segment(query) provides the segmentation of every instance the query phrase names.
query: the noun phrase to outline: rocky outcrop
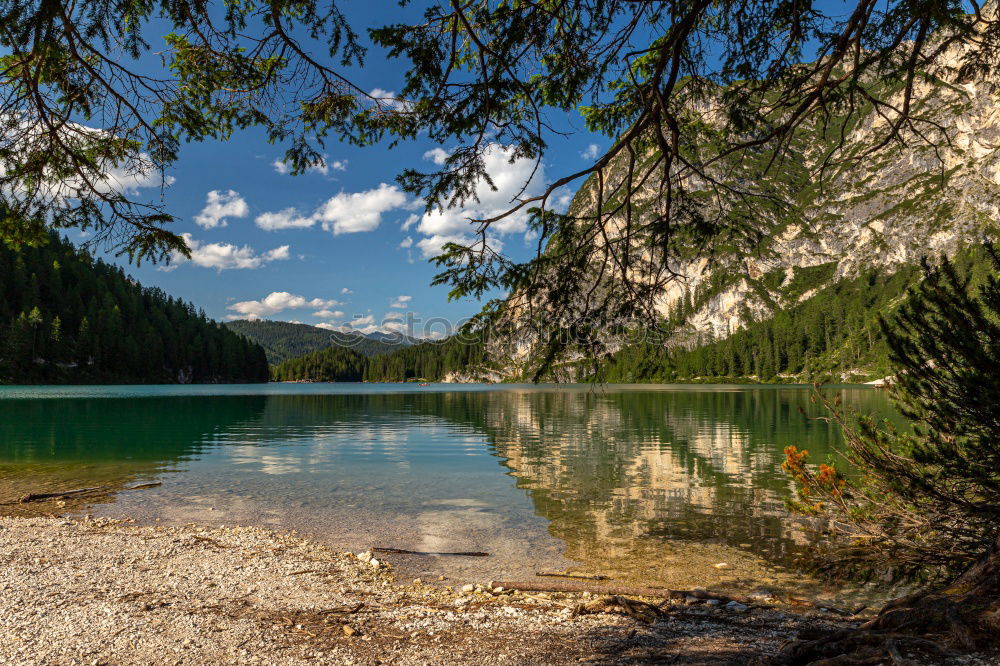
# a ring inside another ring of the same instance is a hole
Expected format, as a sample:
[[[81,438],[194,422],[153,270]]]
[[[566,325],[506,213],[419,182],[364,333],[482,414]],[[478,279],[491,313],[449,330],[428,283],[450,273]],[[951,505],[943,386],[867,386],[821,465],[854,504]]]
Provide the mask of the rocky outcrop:
[[[888,269],[918,262],[923,256],[952,255],[962,246],[996,235],[1000,210],[1000,77],[963,80],[960,73],[961,52],[952,48],[939,59],[937,68],[916,88],[917,112],[921,119],[903,138],[871,154],[868,150],[885,131],[887,120],[875,112],[859,120],[845,136],[843,148],[825,170],[819,169],[831,147],[831,138],[818,130],[802,129],[786,162],[795,167],[776,167],[761,177],[776,180],[792,200],[780,219],[772,220],[771,231],[757,248],[747,253],[675,261],[674,270],[682,276],[667,284],[654,307],[664,319],[675,316],[684,298],[691,302],[668,345],[696,346],[706,340],[724,338],[753,321],[765,319],[781,309],[807,299],[819,289],[870,268]],[[494,344],[495,357],[507,357],[506,376],[517,377],[536,355],[536,342],[528,337]],[[577,195],[573,206],[586,206],[593,197],[586,185]],[[565,368],[582,356],[570,349],[558,360]]]

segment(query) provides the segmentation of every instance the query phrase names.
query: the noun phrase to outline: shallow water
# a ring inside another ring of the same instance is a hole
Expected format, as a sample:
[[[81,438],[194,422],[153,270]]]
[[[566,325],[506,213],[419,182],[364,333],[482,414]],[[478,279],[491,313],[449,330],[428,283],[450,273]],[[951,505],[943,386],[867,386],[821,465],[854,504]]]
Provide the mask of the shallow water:
[[[793,569],[808,542],[807,532],[782,507],[793,488],[780,469],[783,447],[793,443],[822,461],[841,442],[836,427],[822,420],[805,387],[663,386],[541,386],[272,384],[225,386],[0,387],[0,503],[28,493],[157,479],[161,488],[118,493],[83,507],[67,506],[62,509],[175,523],[250,524],[297,530],[343,549],[360,550],[375,545],[423,551],[488,551],[491,558],[389,557],[407,576],[444,574],[454,581],[521,578],[541,569],[570,568],[643,585],[802,588],[812,583]],[[883,393],[860,387],[829,388],[851,408],[882,415],[892,413]]]

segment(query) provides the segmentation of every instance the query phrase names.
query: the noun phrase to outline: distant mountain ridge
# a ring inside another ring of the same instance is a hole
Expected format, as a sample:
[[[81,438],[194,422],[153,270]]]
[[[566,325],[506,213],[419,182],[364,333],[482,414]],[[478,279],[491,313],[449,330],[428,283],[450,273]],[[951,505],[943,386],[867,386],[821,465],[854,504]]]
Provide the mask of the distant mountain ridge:
[[[405,336],[388,333],[365,334],[358,332],[333,331],[306,324],[268,320],[236,320],[225,323],[226,327],[263,347],[269,364],[278,365],[285,361],[333,347],[347,348],[367,357],[388,353],[417,342]]]

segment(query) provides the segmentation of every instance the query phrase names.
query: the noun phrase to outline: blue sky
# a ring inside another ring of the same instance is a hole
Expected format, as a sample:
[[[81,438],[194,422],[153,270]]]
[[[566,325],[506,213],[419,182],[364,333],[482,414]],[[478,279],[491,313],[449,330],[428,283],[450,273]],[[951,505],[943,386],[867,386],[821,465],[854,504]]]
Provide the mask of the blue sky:
[[[192,302],[218,320],[249,316],[335,327],[348,323],[358,330],[373,331],[389,316],[456,321],[479,311],[479,304],[470,300],[448,303],[446,287],[429,287],[436,268],[428,262],[444,240],[461,235],[467,216],[502,210],[527,179],[533,166],[526,162],[510,165],[499,150],[490,158],[490,174],[501,190],[493,194],[484,184],[482,205],[425,216],[421,205],[396,187],[395,177],[406,166],[434,168],[433,160],[452,147],[418,140],[389,149],[384,146],[364,148],[328,143],[325,167],[295,177],[282,171],[283,146],[269,145],[259,130],[238,133],[230,141],[187,144],[168,176],[173,182],[163,193],[166,210],[180,219],[172,229],[189,237],[195,260],[177,262],[169,267],[144,265],[136,267],[112,258],[141,282]],[[536,191],[547,181],[582,168],[608,140],[587,133],[579,116],[549,117],[568,137],[554,136],[543,166],[528,189]],[[353,73],[354,80],[365,89],[391,91],[401,85],[400,62],[390,62],[371,47],[364,69]],[[523,232],[521,219],[509,221],[500,237],[505,253],[523,257],[534,248]],[[352,18],[357,29],[405,19],[395,4],[385,3]],[[156,51],[158,43],[154,29],[146,34]],[[153,188],[140,190],[147,195],[155,193]]]

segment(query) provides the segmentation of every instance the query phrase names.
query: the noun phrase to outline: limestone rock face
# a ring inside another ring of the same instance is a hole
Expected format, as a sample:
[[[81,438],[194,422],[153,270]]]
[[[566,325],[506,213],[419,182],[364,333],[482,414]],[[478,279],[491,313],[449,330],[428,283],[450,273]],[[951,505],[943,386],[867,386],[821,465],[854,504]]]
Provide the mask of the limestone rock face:
[[[753,321],[768,318],[776,311],[806,299],[824,286],[874,267],[886,269],[919,262],[923,256],[952,255],[962,246],[996,236],[1000,218],[1000,76],[964,81],[959,76],[962,52],[953,49],[941,55],[936,71],[916,88],[916,110],[924,120],[909,132],[903,138],[873,153],[868,150],[885,131],[887,120],[874,112],[860,119],[845,136],[844,148],[819,182],[820,165],[830,145],[829,136],[809,136],[808,128],[787,163],[805,167],[805,172],[818,175],[805,185],[779,166],[761,177],[795,181],[789,194],[794,199],[788,213],[751,257],[733,255],[676,262],[675,270],[683,276],[668,285],[655,307],[666,319],[683,299],[699,293],[673,343],[692,347],[702,340],[724,338]],[[497,348],[496,354],[508,358],[506,377],[511,379],[531,359],[535,346],[531,340],[517,340]],[[584,186],[573,205],[585,205],[593,196]],[[571,352],[562,362],[574,360]]]

